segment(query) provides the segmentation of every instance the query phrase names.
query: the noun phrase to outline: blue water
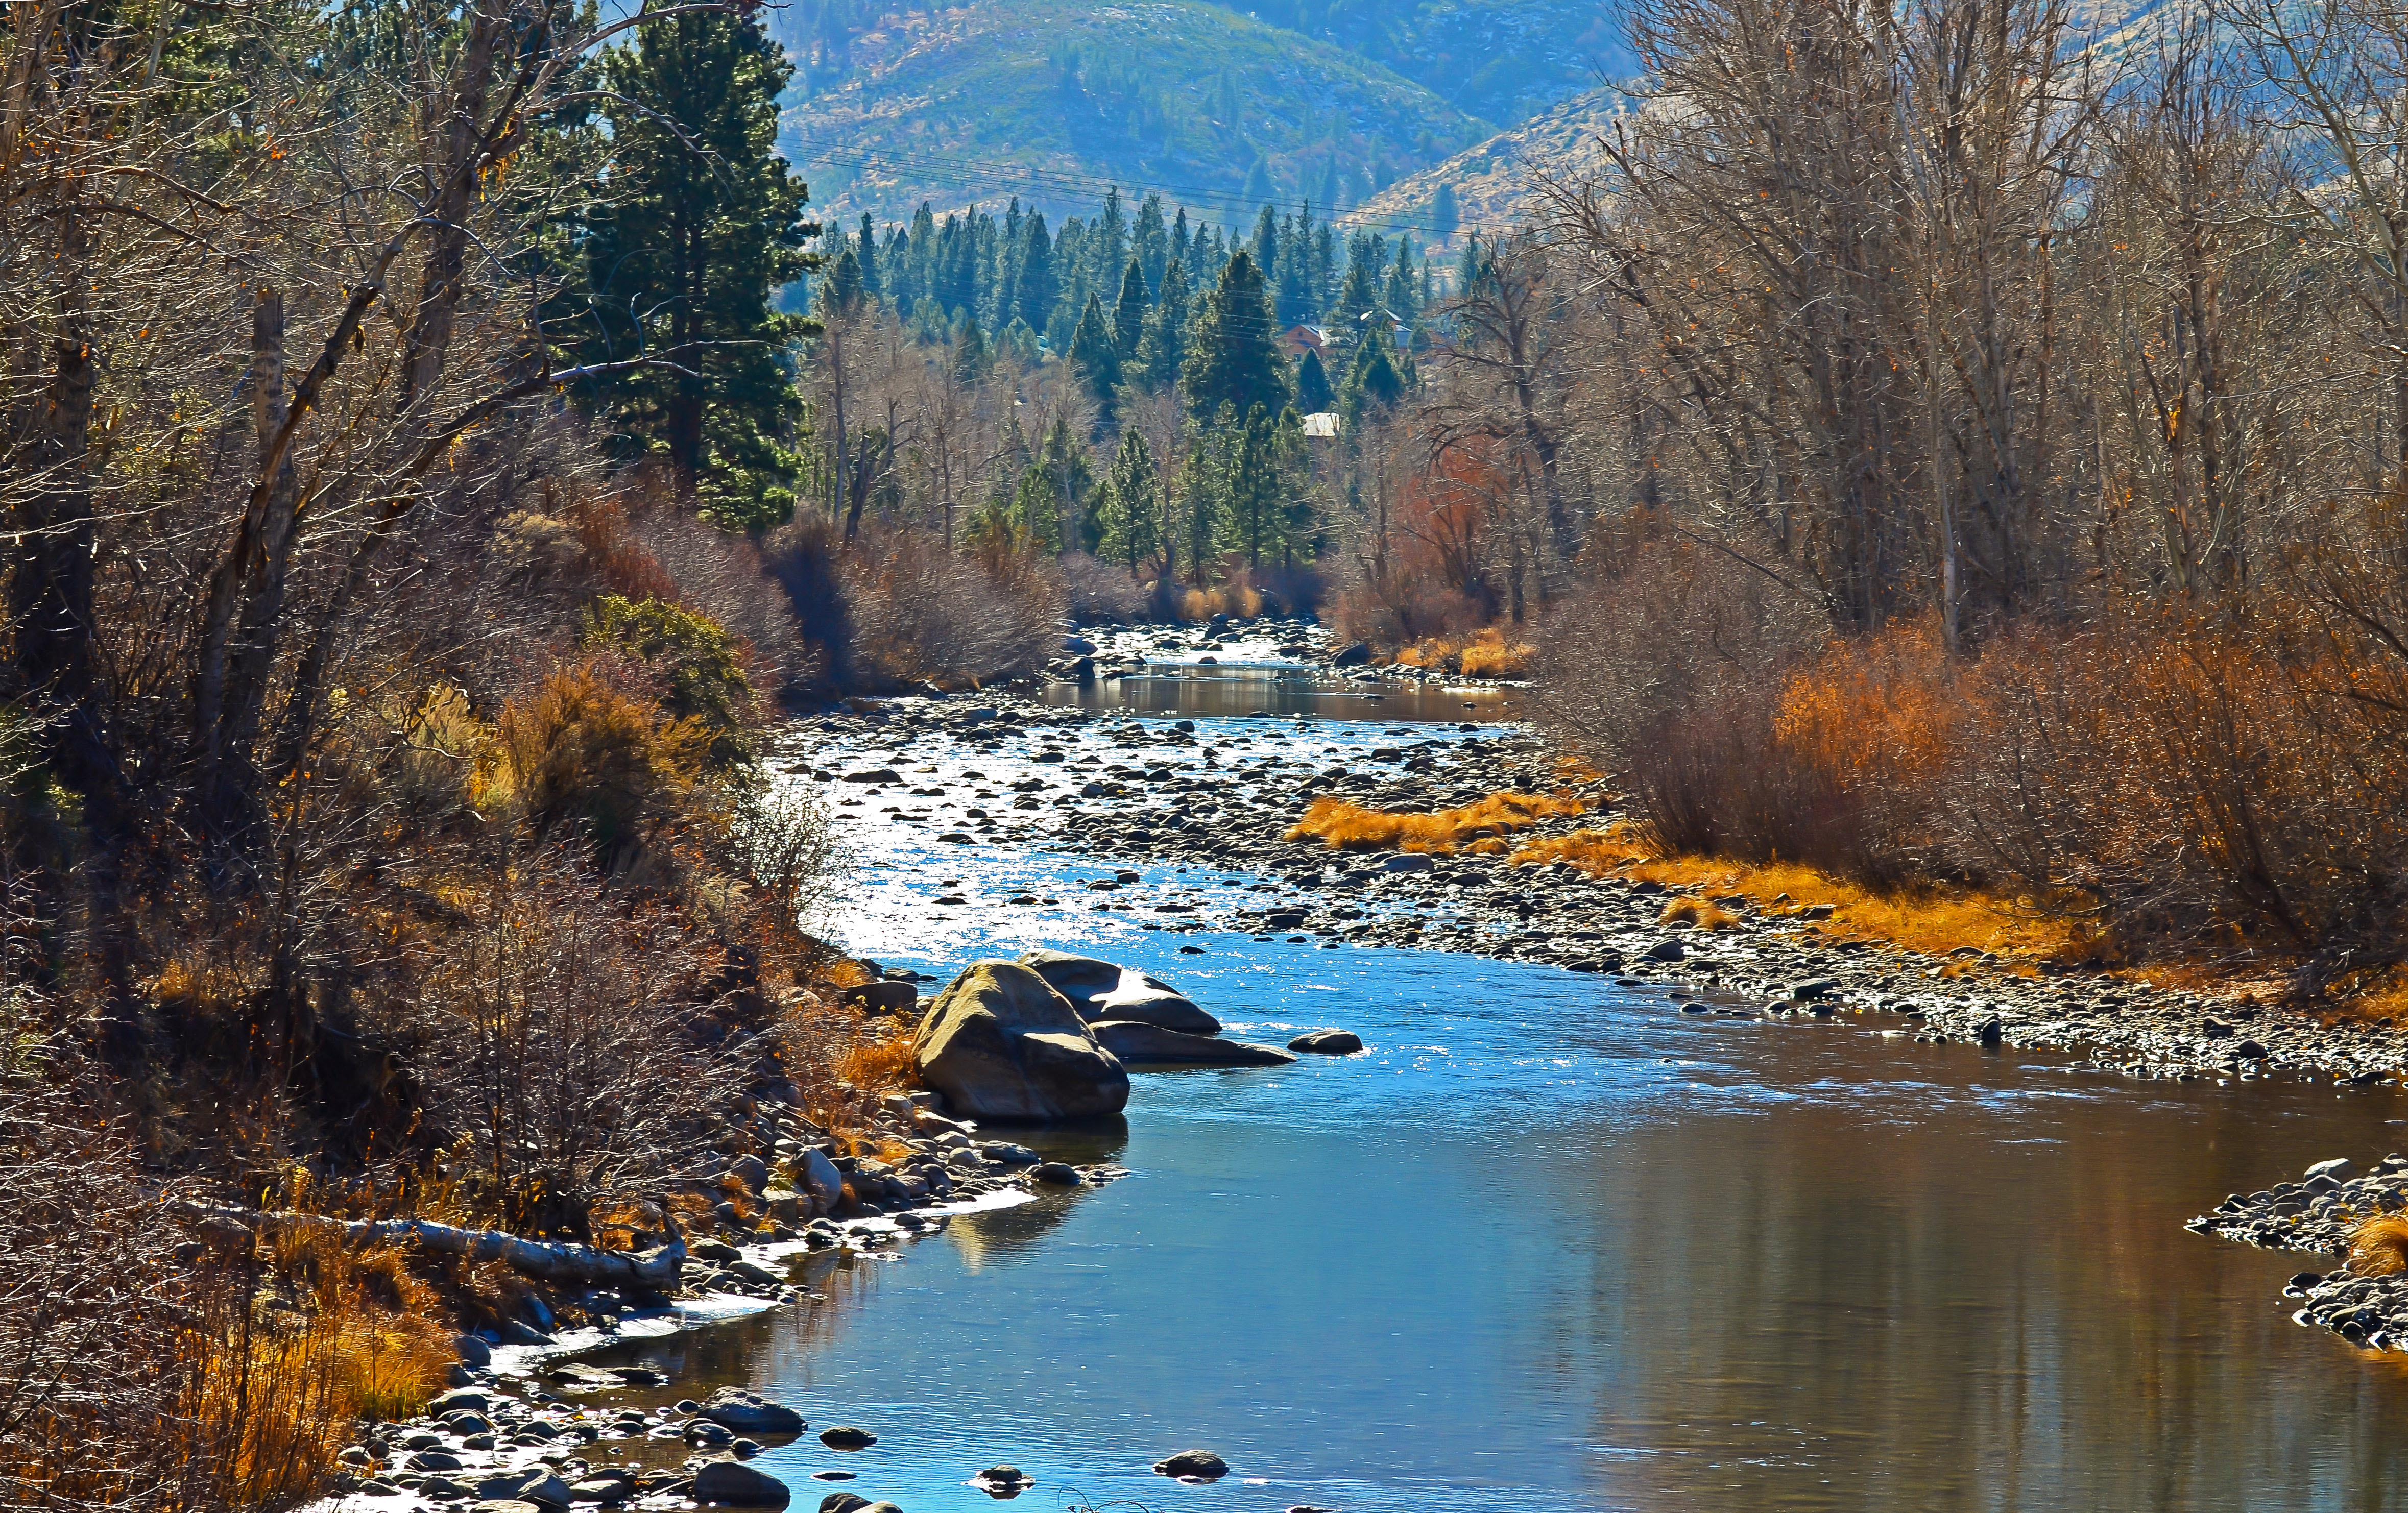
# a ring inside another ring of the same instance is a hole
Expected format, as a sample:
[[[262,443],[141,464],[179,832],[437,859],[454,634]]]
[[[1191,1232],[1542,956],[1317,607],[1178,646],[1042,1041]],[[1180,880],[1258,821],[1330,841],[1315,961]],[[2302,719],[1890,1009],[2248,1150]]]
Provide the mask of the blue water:
[[[2332,1154],[2368,1159],[2408,1142],[2397,1096],[2303,1085],[2130,1084],[2045,1056],[1915,1045],[1866,1022],[1720,1021],[1678,1014],[1663,990],[1473,958],[1144,930],[1069,890],[1111,862],[1015,846],[942,847],[910,827],[853,821],[865,876],[845,921],[858,949],[937,974],[1037,942],[1105,953],[1178,983],[1245,1039],[1341,1024],[1365,1037],[1367,1053],[1279,1069],[1140,1075],[1124,1128],[1018,1135],[1054,1155],[1126,1166],[1121,1181],[959,1220],[896,1260],[812,1264],[824,1304],[724,1326],[652,1349],[681,1372],[678,1394],[738,1379],[882,1440],[850,1456],[804,1438],[761,1458],[815,1505],[814,1471],[853,1470],[843,1487],[921,1512],[986,1506],[969,1474],[1006,1460],[1039,1478],[1021,1506],[1275,1510],[1304,1503],[1358,1513],[1486,1509],[2370,1509],[2408,1505],[2408,1383],[2400,1365],[2290,1324],[2278,1288],[2301,1261],[2186,1235],[2181,1219]],[[1217,1449],[1234,1469],[1217,1485],[1183,1486],[1149,1474],[1149,1463],[1189,1445]],[[1213,898],[1247,874],[1148,869],[1152,882]],[[926,923],[937,878],[955,878],[969,905]],[[1005,906],[1022,890],[1059,906]]]

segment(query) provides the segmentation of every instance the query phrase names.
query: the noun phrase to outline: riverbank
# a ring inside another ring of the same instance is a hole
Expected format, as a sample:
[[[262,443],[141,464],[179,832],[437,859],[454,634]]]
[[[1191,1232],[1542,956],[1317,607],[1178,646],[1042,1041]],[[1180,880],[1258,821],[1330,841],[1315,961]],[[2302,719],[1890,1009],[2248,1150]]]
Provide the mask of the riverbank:
[[[1659,883],[1594,876],[1568,863],[1516,864],[1514,850],[1620,819],[1603,782],[1563,783],[1545,748],[1519,730],[1385,725],[1366,748],[1301,760],[1295,737],[1326,723],[1263,715],[1216,722],[1201,735],[1192,721],[1139,721],[1014,697],[897,700],[802,721],[793,737],[814,753],[805,769],[896,810],[901,822],[932,824],[953,844],[1039,843],[1111,862],[1162,863],[1256,873],[1261,901],[1244,906],[1098,903],[1090,906],[1154,912],[1159,928],[1312,936],[1329,947],[1408,946],[1549,963],[1665,989],[1686,1012],[1849,1018],[1920,1039],[2074,1051],[2100,1066],[2140,1078],[2301,1077],[2364,1083],[2396,1079],[2408,1064],[2408,1039],[2399,1029],[2157,986],[2103,970],[2022,977],[1974,948],[1944,955],[1829,935],[1812,914],[1773,913],[1738,896],[1717,899],[1711,929],[1666,913],[1680,897]],[[1388,811],[1446,809],[1510,792],[1560,793],[1585,806],[1426,857],[1344,850],[1289,835],[1317,797]],[[984,758],[1014,774],[953,806],[929,758],[953,765]],[[1101,876],[1086,886],[1109,897],[1124,885]]]

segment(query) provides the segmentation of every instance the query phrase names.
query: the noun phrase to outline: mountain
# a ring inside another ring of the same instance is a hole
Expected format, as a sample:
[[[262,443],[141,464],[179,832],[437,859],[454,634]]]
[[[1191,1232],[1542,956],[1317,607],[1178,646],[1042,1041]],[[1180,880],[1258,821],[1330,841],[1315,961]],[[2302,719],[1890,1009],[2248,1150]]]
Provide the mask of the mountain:
[[[781,122],[781,146],[812,184],[813,208],[835,219],[867,211],[885,221],[905,218],[924,197],[943,207],[1019,198],[1053,213],[1089,212],[1107,184],[1153,190],[1211,219],[1249,222],[1261,202],[1308,197],[1342,207],[1485,136],[1485,126],[1429,89],[1356,52],[1198,0],[1154,0],[1099,7],[1055,0],[987,0],[959,8],[887,11],[857,32],[843,20],[840,0],[819,8],[789,7],[777,25],[799,68]]]
[[[1598,141],[1621,106],[1618,95],[1600,88],[1559,103],[1521,124],[1486,138],[1432,166],[1399,180],[1340,218],[1340,223],[1380,230],[1409,227],[1426,238],[1433,253],[1455,244],[1455,238],[1470,234],[1488,235],[1526,223],[1541,212],[1539,179],[1543,172],[1577,178],[1604,165]],[[1445,224],[1439,207],[1440,186],[1452,186],[1455,207],[1455,223]]]
[[[1244,0],[1231,7],[1248,10],[1266,21],[1315,36],[1384,65],[1431,90],[1458,109],[1498,125],[1511,125],[1597,85],[1599,77],[1621,78],[1635,70],[1617,9],[1588,0]]]

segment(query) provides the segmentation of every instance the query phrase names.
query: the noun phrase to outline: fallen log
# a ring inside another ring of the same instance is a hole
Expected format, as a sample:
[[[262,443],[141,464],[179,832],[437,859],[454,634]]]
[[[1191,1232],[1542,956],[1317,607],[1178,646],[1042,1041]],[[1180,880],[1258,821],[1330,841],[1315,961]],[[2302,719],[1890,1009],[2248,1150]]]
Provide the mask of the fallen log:
[[[326,1216],[186,1206],[196,1218],[228,1220],[250,1230],[335,1233],[347,1247],[413,1241],[424,1249],[475,1261],[500,1261],[524,1276],[557,1283],[638,1288],[666,1292],[677,1290],[687,1253],[682,1235],[674,1235],[666,1245],[642,1251],[609,1251],[580,1244],[536,1241],[497,1230],[471,1230],[422,1220],[345,1220]]]

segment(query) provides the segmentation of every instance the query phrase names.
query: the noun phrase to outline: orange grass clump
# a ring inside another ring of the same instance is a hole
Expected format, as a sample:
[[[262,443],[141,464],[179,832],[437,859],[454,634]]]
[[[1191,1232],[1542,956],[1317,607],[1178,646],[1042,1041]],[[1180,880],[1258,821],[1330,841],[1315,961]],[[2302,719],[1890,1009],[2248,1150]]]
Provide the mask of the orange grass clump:
[[[1468,844],[1475,852],[1505,850],[1502,835],[1551,817],[1582,813],[1584,806],[1574,799],[1502,792],[1467,806],[1427,813],[1368,809],[1334,797],[1318,798],[1284,837],[1289,840],[1320,839],[1332,849],[1447,853]]]
[[[1395,664],[1457,672],[1463,676],[1492,678],[1512,678],[1524,676],[1536,649],[1526,642],[1508,641],[1501,628],[1488,627],[1469,635],[1426,636],[1397,651]]]
[[[222,1506],[260,1506],[293,1501],[318,1491],[363,1417],[393,1420],[418,1412],[442,1385],[454,1356],[432,1289],[410,1274],[400,1252],[383,1248],[354,1253],[326,1235],[286,1235],[276,1240],[272,1267],[295,1284],[298,1312],[256,1307],[249,1285],[230,1276],[207,1292],[180,1333],[178,1348],[181,1397],[173,1432],[181,1437],[183,1454]]]
[[[915,1037],[906,1036],[890,1040],[857,1042],[838,1055],[834,1067],[837,1077],[859,1089],[871,1092],[914,1088],[919,1085]]]
[[[1705,899],[1691,897],[1678,897],[1666,906],[1659,919],[1660,925],[1685,921],[1700,931],[1714,932],[1737,927],[1742,921],[1740,917]]]
[[[1883,892],[1790,863],[1750,864],[1724,858],[1656,856],[1632,828],[1619,821],[1612,827],[1537,839],[1515,850],[1513,862],[1534,865],[1560,860],[1591,874],[1654,881],[1691,896],[1742,894],[1768,916],[1793,915],[1827,904],[1834,912],[1818,926],[1825,934],[1843,938],[1883,941],[1936,955],[1971,946],[2027,963],[2077,954],[2087,945],[2070,923],[2040,917],[2012,901],[1967,890],[1932,886]]]
[[[2393,1275],[2408,1269],[2408,1217],[2388,1217],[2371,1220],[2350,1232],[2346,1267],[2352,1275],[2363,1277]]]

